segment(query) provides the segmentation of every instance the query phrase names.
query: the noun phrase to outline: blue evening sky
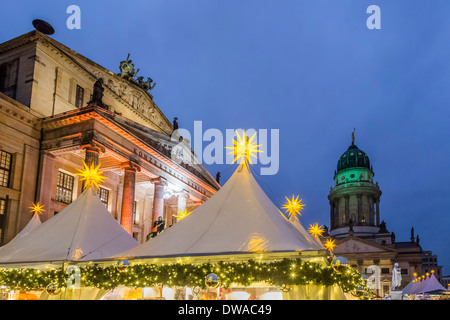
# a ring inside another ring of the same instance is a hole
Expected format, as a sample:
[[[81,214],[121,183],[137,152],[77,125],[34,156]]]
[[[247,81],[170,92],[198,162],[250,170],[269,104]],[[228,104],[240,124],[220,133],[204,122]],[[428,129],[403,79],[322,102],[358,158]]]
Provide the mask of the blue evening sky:
[[[450,132],[450,2],[446,0],[425,1],[338,0],[223,0],[39,1],[7,1],[0,12],[0,43],[32,30],[31,20],[40,18],[50,22],[56,30],[53,38],[112,71],[118,72],[119,63],[129,52],[141,75],[151,77],[157,84],[152,93],[156,103],[169,119],[179,118],[180,127],[192,130],[194,121],[203,120],[203,128],[232,129],[237,128],[280,129],[280,171],[274,176],[261,176],[257,179],[275,203],[281,206],[285,195],[299,194],[307,205],[299,219],[306,228],[312,223],[330,225],[328,195],[338,159],[351,143],[351,132],[356,128],[356,144],[369,155],[378,182],[383,193],[381,200],[381,218],[396,235],[396,241],[409,241],[411,226],[419,236],[422,248],[438,254],[439,264],[444,266],[444,274],[450,274],[450,145],[448,141]],[[81,30],[70,30],[66,27],[67,7],[73,3],[81,8]],[[368,30],[366,8],[373,3],[381,8],[381,30]],[[213,176],[221,170],[223,184],[233,171],[228,164],[207,166]]]

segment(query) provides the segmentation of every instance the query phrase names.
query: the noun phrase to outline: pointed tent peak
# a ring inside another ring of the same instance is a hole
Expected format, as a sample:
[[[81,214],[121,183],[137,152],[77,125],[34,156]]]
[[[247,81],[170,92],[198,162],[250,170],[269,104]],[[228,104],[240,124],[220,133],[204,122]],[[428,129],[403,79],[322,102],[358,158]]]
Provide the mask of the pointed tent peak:
[[[201,256],[263,252],[282,252],[325,251],[323,245],[306,231],[297,219],[288,220],[260,187],[251,171],[248,163],[244,161],[238,167],[221,189],[188,216],[156,237],[151,239],[140,246],[114,256],[118,258],[139,258],[187,256]]]

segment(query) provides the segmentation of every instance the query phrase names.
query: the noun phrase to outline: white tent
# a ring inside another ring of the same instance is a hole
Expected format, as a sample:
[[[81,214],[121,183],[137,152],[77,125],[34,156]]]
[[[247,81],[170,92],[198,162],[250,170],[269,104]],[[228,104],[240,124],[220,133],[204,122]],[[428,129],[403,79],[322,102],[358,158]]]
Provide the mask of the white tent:
[[[39,215],[38,213],[34,213],[32,218],[27,224],[11,241],[14,241],[24,236],[30,232],[31,231],[40,226],[42,223],[39,217]]]
[[[287,220],[259,186],[249,169],[248,164],[244,163],[240,165],[223,187],[207,201],[188,216],[156,237],[137,247],[114,257],[138,258],[167,257],[198,256],[269,252],[325,251],[323,245],[312,237],[301,225],[298,220],[291,222]]]
[[[440,283],[434,275],[435,274],[431,274],[430,276],[420,281],[416,280],[417,281],[412,281],[402,290],[402,294],[406,294],[410,295],[421,294],[427,293],[435,291],[447,291],[444,286]]]
[[[78,198],[63,210],[50,219],[0,248],[0,264],[36,262],[91,260],[104,258],[135,247],[138,243],[114,218],[107,210],[92,188],[87,188]]]

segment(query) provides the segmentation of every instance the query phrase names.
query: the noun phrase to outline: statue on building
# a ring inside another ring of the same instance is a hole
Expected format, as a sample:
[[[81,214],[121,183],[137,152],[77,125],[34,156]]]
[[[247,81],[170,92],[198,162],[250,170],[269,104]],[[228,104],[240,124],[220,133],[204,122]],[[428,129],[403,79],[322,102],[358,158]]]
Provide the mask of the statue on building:
[[[220,179],[221,175],[219,171],[218,173],[217,171],[216,178],[217,183],[220,183]]]
[[[147,91],[150,90],[151,90],[155,87],[156,83],[153,83],[153,86],[152,84],[153,80],[149,77],[147,77],[147,81],[142,80],[145,78],[142,76],[141,76],[137,78],[138,83],[140,87]]]
[[[135,71],[135,67],[133,62],[129,59],[130,55],[129,53],[126,59],[126,60],[120,62],[120,66],[119,67],[120,71],[119,75],[124,78],[132,78],[137,75],[138,71],[139,73],[139,69]]]
[[[395,234],[393,231],[391,234],[391,242],[392,244],[395,243]]]
[[[386,233],[387,231],[386,224],[384,220],[380,223],[380,228],[379,232],[382,233]]]
[[[419,244],[419,239],[420,241],[419,236],[418,234],[416,237],[416,242],[418,246]]]
[[[94,83],[93,88],[93,92],[91,100],[87,103],[90,105],[93,104],[101,107],[105,107],[102,100],[103,99],[104,89],[103,84],[103,80],[104,79],[100,78]]]
[[[410,237],[411,242],[414,242],[414,229],[412,226],[411,231],[411,239]]]
[[[398,263],[395,263],[392,272],[392,280],[391,291],[394,291],[396,287],[397,288],[401,286],[402,278],[401,274],[401,270],[398,265]]]
[[[352,146],[354,144],[355,140],[355,127],[352,133]]]
[[[160,215],[156,221],[155,221],[153,226],[155,229],[155,227],[157,228],[156,235],[158,235],[162,232],[164,231],[165,227],[165,222],[161,216]]]
[[[176,130],[179,128],[178,123],[178,119],[176,116],[173,121],[173,129]]]

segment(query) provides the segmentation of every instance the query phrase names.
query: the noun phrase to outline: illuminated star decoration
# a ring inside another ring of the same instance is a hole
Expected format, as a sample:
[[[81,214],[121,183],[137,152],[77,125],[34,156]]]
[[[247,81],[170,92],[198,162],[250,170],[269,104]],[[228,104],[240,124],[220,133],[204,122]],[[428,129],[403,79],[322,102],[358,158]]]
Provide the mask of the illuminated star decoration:
[[[282,207],[283,210],[284,208],[287,214],[288,212],[288,218],[291,218],[292,215],[297,214],[301,215],[300,212],[303,208],[305,205],[306,204],[302,204],[302,199],[298,200],[299,196],[295,197],[293,194],[291,201],[290,199],[286,197],[287,201]]]
[[[76,249],[73,255],[74,259],[76,260],[80,259],[81,255],[83,254],[83,250],[81,249]]]
[[[99,184],[103,182],[104,179],[108,179],[107,177],[103,176],[102,175],[103,171],[98,171],[100,167],[100,163],[96,168],[93,163],[89,167],[83,160],[84,168],[82,169],[76,169],[81,173],[76,173],[77,175],[83,177],[79,180],[81,181],[85,181],[85,187],[91,187],[96,186],[97,189],[100,189]]]
[[[335,240],[330,238],[328,239],[327,239],[324,245],[325,248],[330,251],[333,251],[336,246],[335,241]]]
[[[180,210],[178,210],[179,215],[173,215],[178,219],[176,220],[180,221],[188,216],[191,212],[188,212],[187,208],[186,207],[184,212]]]
[[[45,205],[40,205],[38,201],[37,204],[32,203],[32,207],[28,207],[33,210],[29,211],[32,212],[35,214],[41,214],[42,216],[44,210],[43,207]]]
[[[245,162],[249,162],[252,166],[251,157],[257,158],[256,153],[263,151],[257,149],[262,145],[257,145],[253,140],[256,135],[256,131],[251,138],[248,138],[245,133],[245,130],[243,130],[242,138],[239,134],[240,133],[236,131],[237,136],[237,140],[233,140],[234,147],[226,147],[224,148],[233,150],[227,154],[234,155],[234,160],[232,164],[241,159]]]
[[[309,230],[308,230],[310,234],[317,238],[323,234],[324,230],[323,225],[319,226],[318,223],[314,223],[316,224],[310,225],[310,226]]]

